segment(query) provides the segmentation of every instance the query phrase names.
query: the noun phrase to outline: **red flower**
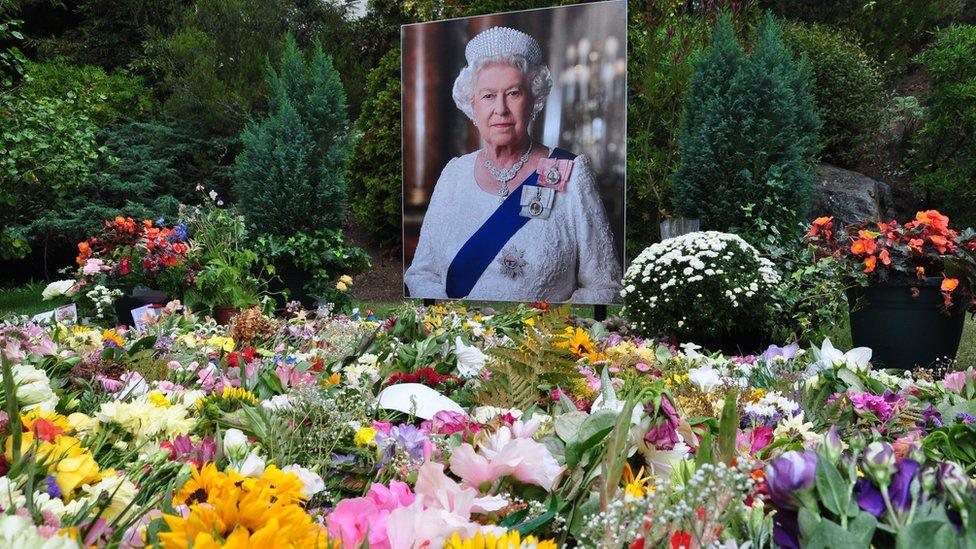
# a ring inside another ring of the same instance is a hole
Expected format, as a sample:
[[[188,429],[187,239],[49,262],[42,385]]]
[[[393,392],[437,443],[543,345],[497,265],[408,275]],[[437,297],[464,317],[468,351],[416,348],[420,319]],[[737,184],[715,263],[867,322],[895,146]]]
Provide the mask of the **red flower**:
[[[63,429],[57,426],[47,419],[40,418],[34,421],[32,428],[33,434],[38,438],[47,442],[53,443],[57,435],[63,434]]]
[[[127,255],[121,262],[119,266],[119,273],[123,276],[127,275],[131,272],[130,259]]]
[[[692,540],[690,532],[679,530],[673,533],[670,539],[670,545],[671,549],[690,549]]]

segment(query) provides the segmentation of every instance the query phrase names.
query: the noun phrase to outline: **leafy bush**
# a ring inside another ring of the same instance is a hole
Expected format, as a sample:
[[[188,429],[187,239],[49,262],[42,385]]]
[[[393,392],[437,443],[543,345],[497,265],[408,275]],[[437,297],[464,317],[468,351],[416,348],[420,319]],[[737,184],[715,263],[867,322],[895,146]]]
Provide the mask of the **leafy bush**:
[[[252,229],[259,234],[285,235],[341,227],[345,219],[347,164],[352,143],[346,115],[345,97],[339,77],[329,58],[318,43],[307,61],[293,38],[289,34],[278,72],[268,67],[266,81],[270,111],[268,117],[248,127],[242,137],[244,148],[235,160],[235,190],[242,211]]]
[[[929,41],[933,30],[963,18],[971,19],[974,14],[972,6],[966,7],[966,0],[887,0],[883,2],[859,0],[844,0],[825,2],[821,0],[762,0],[759,5],[770,8],[777,14],[786,18],[826,24],[850,29],[855,32],[872,56],[877,61],[890,73],[898,72],[904,69],[912,56]]]
[[[931,88],[925,101],[926,113],[922,127],[915,135],[916,150],[912,163],[917,176],[916,184],[926,190],[930,202],[959,222],[961,226],[976,225],[976,149],[976,44],[976,26],[951,26],[938,34],[934,43],[918,58],[931,79]]]
[[[74,98],[78,107],[86,110],[94,123],[100,127],[125,119],[144,119],[152,116],[156,108],[152,93],[145,85],[142,78],[121,72],[109,74],[99,67],[90,65],[78,66],[70,64],[62,58],[46,62],[29,62],[25,64],[24,78],[17,93],[26,97],[65,97]]]
[[[759,329],[769,321],[771,293],[781,279],[771,262],[761,256],[757,250],[737,235],[711,231],[691,233],[651,245],[635,258],[626,272],[623,283],[624,314],[640,333],[650,336],[674,333],[680,340],[701,342]]]
[[[0,103],[5,105],[0,113],[4,128],[0,135],[0,210],[0,257],[9,258],[23,257],[30,249],[24,237],[13,234],[12,228],[30,220],[24,216],[32,206],[49,204],[52,197],[63,196],[90,176],[94,161],[103,151],[96,142],[96,129],[84,108],[78,108],[76,99],[63,99],[52,97],[22,97],[0,93]]]
[[[82,180],[62,197],[35,197],[20,206],[7,230],[38,253],[51,254],[44,262],[58,264],[69,259],[59,254],[60,250],[74,248],[75,244],[101,228],[103,220],[120,216],[141,219],[177,219],[179,203],[191,204],[199,201],[199,195],[194,188],[201,186],[209,189],[219,185],[220,162],[227,149],[226,139],[200,139],[192,128],[153,123],[132,122],[111,126],[97,135],[106,152],[92,166],[90,176]]]
[[[266,268],[273,274],[277,271],[292,270],[306,272],[312,274],[312,281],[304,288],[310,295],[325,298],[334,292],[336,281],[343,275],[353,276],[370,269],[371,261],[369,256],[362,248],[345,246],[342,231],[337,229],[319,231],[313,234],[300,233],[287,237],[268,235],[259,237],[256,244],[256,249],[266,264]]]
[[[747,231],[758,220],[775,225],[786,238],[793,234],[799,216],[804,214],[816,175],[813,163],[817,150],[819,124],[810,88],[811,78],[809,65],[803,57],[796,63],[780,38],[780,26],[770,15],[758,26],[755,48],[749,55],[744,54],[734,34],[731,21],[724,15],[717,24],[708,50],[696,60],[690,89],[686,97],[684,119],[678,143],[681,151],[681,163],[674,177],[677,207],[685,216],[701,218],[704,228],[719,230],[738,228]]]
[[[359,224],[378,237],[383,246],[399,245],[401,237],[402,201],[400,95],[399,48],[387,53],[370,73],[366,87],[368,99],[363,103],[362,112],[356,123],[356,128],[359,135],[352,157],[350,175],[350,204]]]
[[[878,134],[883,117],[884,105],[883,79],[871,59],[859,45],[836,30],[822,25],[793,24],[784,26],[783,40],[793,51],[796,58],[805,55],[811,66],[815,83],[812,89],[822,124],[821,134],[822,157],[834,163],[853,167],[866,151],[867,147]]]

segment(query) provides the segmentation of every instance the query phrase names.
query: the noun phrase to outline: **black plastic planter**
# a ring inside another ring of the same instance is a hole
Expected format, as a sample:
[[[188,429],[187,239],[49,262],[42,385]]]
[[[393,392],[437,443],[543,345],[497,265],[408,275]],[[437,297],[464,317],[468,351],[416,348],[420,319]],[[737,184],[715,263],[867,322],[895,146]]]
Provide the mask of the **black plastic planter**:
[[[856,287],[847,290],[848,301],[851,306],[850,322],[854,346],[870,347],[873,351],[872,362],[875,367],[886,368],[911,369],[917,366],[928,366],[938,360],[954,359],[958,350],[964,324],[967,300],[960,297],[956,299],[953,307],[948,314],[942,308],[943,299],[940,289],[942,278],[930,277],[922,285],[903,282],[873,283],[865,287]]]
[[[139,287],[130,290],[124,295],[117,299],[114,306],[118,318],[119,324],[130,326],[134,326],[134,320],[131,313],[132,310],[149,304],[165,305],[169,301],[169,297],[166,292],[148,289]]]

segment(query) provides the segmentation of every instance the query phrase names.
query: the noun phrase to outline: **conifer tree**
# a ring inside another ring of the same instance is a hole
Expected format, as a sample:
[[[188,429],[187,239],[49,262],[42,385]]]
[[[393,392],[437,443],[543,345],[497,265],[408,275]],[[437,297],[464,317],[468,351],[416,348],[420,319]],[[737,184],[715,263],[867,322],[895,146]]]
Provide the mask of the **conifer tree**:
[[[268,90],[269,113],[266,118],[249,126],[242,135],[243,150],[235,160],[235,192],[242,211],[248,223],[257,233],[286,236],[302,232],[312,233],[320,229],[336,229],[341,227],[345,218],[347,165],[352,143],[346,112],[346,98],[337,72],[319,44],[315,44],[310,58],[306,59],[293,38],[288,34],[279,70],[268,64],[266,79]]]
[[[781,39],[781,26],[770,14],[758,26],[754,50],[746,56],[736,40],[730,18],[726,15],[719,18],[708,49],[696,62],[678,143],[682,158],[674,179],[677,205],[684,215],[701,218],[703,227],[714,230],[739,229],[747,233],[756,226],[776,226],[783,232],[791,232],[799,217],[804,214],[816,175],[814,163],[818,151],[817,142],[820,125],[810,87],[811,73],[805,58],[795,61]]]

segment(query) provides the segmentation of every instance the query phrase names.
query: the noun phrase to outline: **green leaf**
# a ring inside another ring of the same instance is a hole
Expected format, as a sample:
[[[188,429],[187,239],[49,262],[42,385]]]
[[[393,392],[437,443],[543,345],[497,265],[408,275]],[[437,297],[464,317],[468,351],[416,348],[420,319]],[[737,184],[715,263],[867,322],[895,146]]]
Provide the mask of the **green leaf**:
[[[813,534],[803,545],[807,549],[866,549],[870,547],[870,543],[863,542],[858,535],[848,531],[836,523],[822,518]]]
[[[848,485],[841,476],[835,466],[822,456],[820,456],[816,468],[815,480],[820,499],[827,508],[836,515],[841,517],[846,515],[850,501],[850,493]]]
[[[877,521],[875,517],[869,513],[861,511],[848,524],[848,531],[858,536],[864,545],[869,545],[874,535],[877,525]],[[855,510],[858,507],[854,506]]]
[[[586,452],[603,441],[612,429],[618,414],[609,410],[602,410],[587,418],[582,424],[576,438],[567,444],[566,453],[566,464],[570,467],[576,466],[581,460]]]
[[[718,456],[721,461],[729,463],[735,455],[736,445],[736,436],[738,431],[739,421],[737,413],[737,393],[731,392],[726,397],[719,425],[718,438]]]
[[[940,521],[927,520],[913,523],[901,529],[896,539],[896,549],[911,549],[921,547],[936,547],[940,549],[952,549],[959,546],[951,523]]]
[[[554,423],[554,429],[558,437],[565,443],[570,443],[576,439],[583,423],[590,416],[586,412],[578,411],[574,411],[557,416]]]

